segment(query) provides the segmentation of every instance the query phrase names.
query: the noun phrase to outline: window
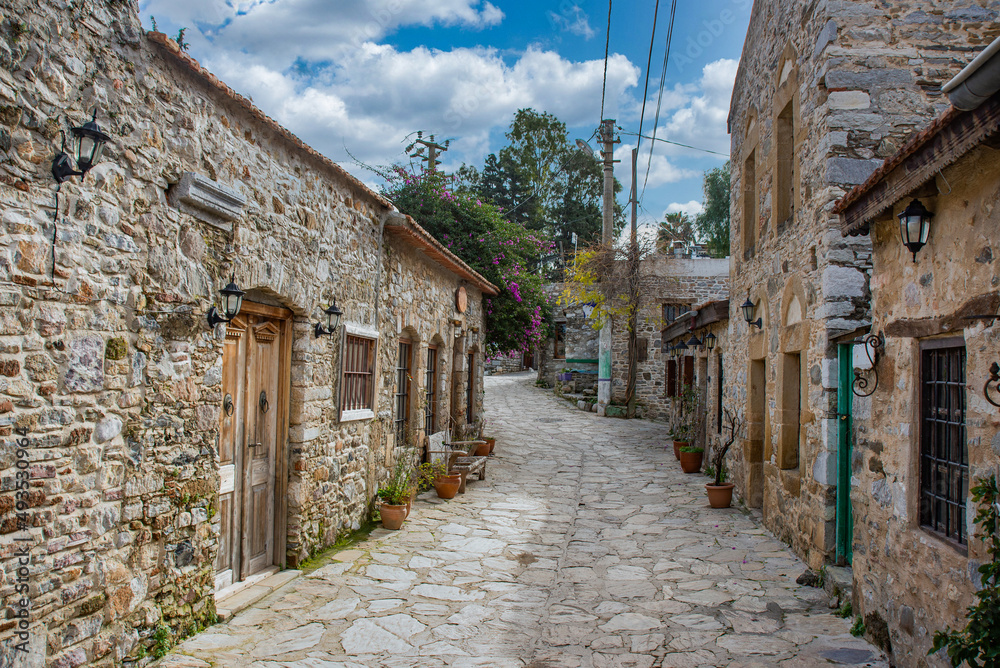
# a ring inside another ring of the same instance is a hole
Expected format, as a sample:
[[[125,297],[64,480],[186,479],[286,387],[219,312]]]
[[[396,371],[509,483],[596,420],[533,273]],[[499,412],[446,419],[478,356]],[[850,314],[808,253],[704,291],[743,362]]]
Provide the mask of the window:
[[[756,189],[755,149],[753,150],[745,160],[742,174],[743,202],[742,212],[743,222],[743,246],[745,259],[752,257],[754,250],[757,218],[756,207],[756,200],[757,196]]]
[[[677,318],[685,313],[689,310],[689,306],[687,304],[679,303],[662,304],[662,317],[664,325],[668,325],[674,322]]]
[[[405,442],[409,419],[409,408],[411,377],[411,369],[412,343],[408,340],[403,339],[398,342],[398,356],[396,374],[395,412],[394,429],[397,445]]]
[[[474,405],[475,389],[475,353],[468,353],[468,371],[467,388],[466,423],[471,425],[474,421],[475,415]]]
[[[966,504],[968,481],[968,452],[966,440],[966,409],[965,374],[966,352],[962,339],[947,339],[924,342],[921,352],[920,445],[920,525],[961,545],[967,545],[966,526]]]
[[[694,375],[694,362],[695,358],[692,356],[686,356],[681,359],[683,359],[683,377],[682,382],[685,387],[681,389],[683,390],[694,387],[695,378]]]
[[[636,339],[637,355],[637,362],[644,362],[648,361],[648,348],[649,342],[648,338],[642,337]]]
[[[341,421],[374,418],[375,365],[378,334],[373,331],[368,331],[353,325],[345,325],[345,333],[342,360],[341,399]]]
[[[801,430],[801,356],[799,352],[787,353],[782,356],[781,401],[779,416],[779,424],[780,428],[779,437],[778,464],[780,469],[796,469],[799,465],[799,454]]]
[[[723,429],[723,392],[724,374],[723,359],[721,353],[718,357],[718,367],[716,389],[717,433],[721,434]]]
[[[677,362],[673,359],[669,359],[666,364],[666,397],[671,398],[678,396],[677,387]]]
[[[437,376],[437,354],[438,352],[436,347],[429,347],[427,353],[427,365],[425,373],[425,398],[426,402],[425,413],[425,433],[429,435],[434,433],[434,428],[436,421],[436,412],[437,394],[436,390]]]
[[[553,355],[554,359],[565,359],[566,355],[565,345],[566,331],[566,322],[557,322],[555,326],[554,351]]]
[[[776,181],[775,194],[775,221],[776,229],[780,229],[789,222],[793,213],[794,201],[794,137],[793,102],[790,100],[778,116],[775,130],[777,150]]]

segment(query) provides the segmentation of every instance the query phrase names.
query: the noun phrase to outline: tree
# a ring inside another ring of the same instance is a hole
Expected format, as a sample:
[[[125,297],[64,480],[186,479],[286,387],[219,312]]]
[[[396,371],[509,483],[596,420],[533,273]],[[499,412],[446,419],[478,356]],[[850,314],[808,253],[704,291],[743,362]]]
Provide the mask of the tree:
[[[574,232],[582,245],[599,241],[602,230],[603,173],[600,162],[570,143],[565,124],[552,115],[522,108],[517,112],[506,135],[509,144],[496,153],[488,155],[481,172],[466,166],[459,170],[463,185],[479,196],[496,204],[511,221],[543,233],[552,239],[561,251],[551,264],[561,273],[563,255],[571,249]],[[615,229],[619,232],[624,224],[624,211],[615,203]],[[621,184],[615,180],[615,193],[621,191]]]
[[[698,242],[693,224],[689,216],[685,212],[666,213],[665,220],[660,222],[657,229],[657,250],[667,252],[675,241],[679,241],[688,246]]]
[[[389,172],[388,184],[382,192],[401,212],[411,215],[419,224],[471,267],[500,289],[498,296],[484,298],[486,329],[485,348],[488,356],[526,351],[544,339],[544,322],[549,309],[542,287],[542,279],[537,270],[539,257],[551,252],[552,242],[545,237],[505,218],[498,207],[468,192],[453,192],[450,185],[453,179],[439,172],[413,174],[398,166]]]
[[[728,160],[723,166],[705,172],[703,189],[704,195],[704,211],[695,218],[694,226],[705,243],[708,252],[714,257],[721,258],[729,255],[730,243],[730,163]]]

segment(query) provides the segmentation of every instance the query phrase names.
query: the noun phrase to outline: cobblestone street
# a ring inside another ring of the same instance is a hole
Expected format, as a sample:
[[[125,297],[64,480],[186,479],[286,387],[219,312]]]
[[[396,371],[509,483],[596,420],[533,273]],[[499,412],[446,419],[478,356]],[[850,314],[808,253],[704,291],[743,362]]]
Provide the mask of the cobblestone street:
[[[336,668],[442,666],[639,666],[888,666],[876,649],[849,634],[851,620],[832,615],[824,591],[794,584],[805,566],[740,509],[711,510],[706,503],[703,475],[684,475],[668,450],[664,425],[641,420],[604,419],[578,410],[533,385],[533,373],[486,378],[488,416],[498,437],[496,456],[490,461],[486,480],[472,483],[464,496],[442,503],[431,490],[417,501],[402,531],[378,530],[356,548],[337,554],[331,563],[293,581],[230,620],[184,642],[159,665],[167,668],[229,666]]]

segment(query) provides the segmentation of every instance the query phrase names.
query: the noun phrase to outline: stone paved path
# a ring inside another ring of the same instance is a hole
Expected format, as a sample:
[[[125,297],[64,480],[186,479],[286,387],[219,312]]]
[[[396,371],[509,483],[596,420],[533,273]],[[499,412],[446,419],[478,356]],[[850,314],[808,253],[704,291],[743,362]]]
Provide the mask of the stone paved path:
[[[739,509],[708,509],[701,475],[686,476],[663,446],[666,429],[657,423],[600,418],[577,410],[532,384],[533,377],[523,374],[487,378],[487,404],[499,438],[486,481],[470,484],[468,494],[443,503],[431,492],[419,499],[401,532],[377,531],[356,549],[340,553],[337,560],[283,587],[253,607],[187,641],[159,664],[164,668],[226,666],[331,668],[476,666],[546,668],[564,667],[811,666],[849,665],[888,666],[876,649],[847,633],[850,623],[829,613],[823,592],[794,584],[804,565]]]

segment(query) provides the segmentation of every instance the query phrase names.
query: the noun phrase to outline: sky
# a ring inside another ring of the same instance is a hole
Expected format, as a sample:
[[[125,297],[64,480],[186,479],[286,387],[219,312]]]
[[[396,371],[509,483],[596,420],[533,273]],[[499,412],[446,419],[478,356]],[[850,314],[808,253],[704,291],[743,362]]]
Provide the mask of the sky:
[[[486,156],[505,145],[504,133],[517,110],[528,107],[553,114],[568,126],[571,139],[582,138],[598,149],[594,134],[600,122],[608,5],[604,0],[540,0],[536,2],[489,0],[139,0],[144,25],[175,36],[183,26],[191,56],[302,139],[377,190],[379,177],[360,165],[409,164],[405,149],[419,129],[439,141],[452,140],[440,167],[449,173],[465,163],[481,167]],[[753,0],[678,0],[656,137],[724,154],[720,156],[660,142],[641,140],[638,167],[640,198],[639,224],[649,226],[673,211],[701,212],[703,171],[722,165],[730,151],[726,122],[733,83]],[[625,187],[620,201],[627,201],[631,181],[630,153],[637,139],[656,0],[613,0],[603,115],[622,127],[615,174]],[[671,2],[663,0],[659,8],[642,132],[651,136],[655,118]]]

